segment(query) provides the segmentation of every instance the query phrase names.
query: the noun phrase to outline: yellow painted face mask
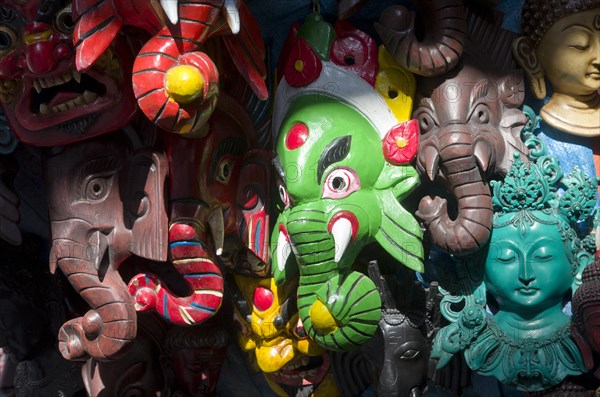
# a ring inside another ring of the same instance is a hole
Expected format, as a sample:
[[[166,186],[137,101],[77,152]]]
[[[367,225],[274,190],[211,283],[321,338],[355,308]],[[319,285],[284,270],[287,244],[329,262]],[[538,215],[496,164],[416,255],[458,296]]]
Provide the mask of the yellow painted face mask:
[[[271,388],[280,396],[295,395],[299,389],[310,388],[312,391],[311,396],[340,396],[333,377],[329,370],[330,364],[326,350],[307,337],[298,316],[295,297],[296,290],[295,286],[277,287],[273,278],[260,279],[234,275],[235,283],[248,304],[251,314],[245,317],[236,309],[236,318],[241,327],[237,340],[244,351],[254,352],[255,365],[263,372]]]

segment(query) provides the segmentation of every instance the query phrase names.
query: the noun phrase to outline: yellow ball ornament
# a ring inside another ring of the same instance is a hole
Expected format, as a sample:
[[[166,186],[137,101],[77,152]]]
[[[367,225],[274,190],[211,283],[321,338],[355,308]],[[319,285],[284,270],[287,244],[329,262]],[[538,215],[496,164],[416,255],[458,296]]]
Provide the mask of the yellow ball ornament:
[[[168,70],[165,76],[165,89],[171,99],[178,103],[183,104],[190,103],[202,95],[204,87],[204,80],[200,71],[196,67],[189,65],[179,65]]]

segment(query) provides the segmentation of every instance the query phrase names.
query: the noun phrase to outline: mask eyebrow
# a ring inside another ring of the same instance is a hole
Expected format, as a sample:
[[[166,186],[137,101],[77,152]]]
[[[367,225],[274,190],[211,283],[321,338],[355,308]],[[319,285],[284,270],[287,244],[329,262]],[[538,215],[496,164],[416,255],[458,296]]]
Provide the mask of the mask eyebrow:
[[[337,138],[330,142],[323,151],[318,161],[317,174],[317,182],[321,185],[321,180],[324,172],[327,168],[330,165],[340,161],[347,157],[350,150],[351,144],[352,136],[349,135]]]

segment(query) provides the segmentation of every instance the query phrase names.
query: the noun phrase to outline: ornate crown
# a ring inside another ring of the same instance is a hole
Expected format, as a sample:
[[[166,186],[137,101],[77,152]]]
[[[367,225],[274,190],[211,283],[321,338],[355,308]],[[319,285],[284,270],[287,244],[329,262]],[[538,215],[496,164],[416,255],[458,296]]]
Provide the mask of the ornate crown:
[[[530,151],[529,159],[530,163],[526,164],[521,160],[518,153],[513,154],[515,159],[503,181],[491,181],[493,196],[494,211],[499,215],[511,213],[520,213],[538,210],[548,213],[552,212],[562,216],[574,230],[587,234],[591,228],[592,220],[596,207],[596,192],[600,178],[590,179],[588,175],[576,166],[570,174],[563,176],[557,157],[546,155],[545,144],[530,132],[536,124],[537,117],[527,110],[524,112],[529,116],[531,121],[523,130],[522,136]],[[565,190],[562,194],[558,194],[558,188]],[[589,227],[580,227],[582,223]]]

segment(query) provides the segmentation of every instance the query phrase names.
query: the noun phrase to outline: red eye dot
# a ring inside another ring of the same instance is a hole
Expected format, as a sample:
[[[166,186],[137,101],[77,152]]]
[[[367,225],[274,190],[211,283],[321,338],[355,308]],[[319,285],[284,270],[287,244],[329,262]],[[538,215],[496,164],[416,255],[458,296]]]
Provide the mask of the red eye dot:
[[[264,311],[268,309],[272,306],[274,299],[273,293],[268,289],[260,286],[255,289],[253,299],[255,308],[260,311]]]
[[[300,147],[307,141],[309,132],[307,126],[302,123],[295,123],[289,130],[287,134],[285,143],[288,150],[292,150],[296,149]]]

